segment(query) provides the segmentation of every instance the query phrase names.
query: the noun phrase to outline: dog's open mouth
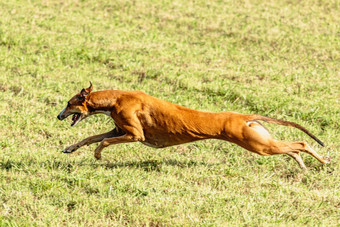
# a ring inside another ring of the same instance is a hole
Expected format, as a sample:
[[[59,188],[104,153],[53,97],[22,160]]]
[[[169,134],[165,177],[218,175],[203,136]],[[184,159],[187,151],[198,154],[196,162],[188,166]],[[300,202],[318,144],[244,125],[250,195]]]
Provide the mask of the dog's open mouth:
[[[79,113],[75,113],[72,118],[72,121],[71,126],[73,126],[77,124],[81,119],[81,114]]]

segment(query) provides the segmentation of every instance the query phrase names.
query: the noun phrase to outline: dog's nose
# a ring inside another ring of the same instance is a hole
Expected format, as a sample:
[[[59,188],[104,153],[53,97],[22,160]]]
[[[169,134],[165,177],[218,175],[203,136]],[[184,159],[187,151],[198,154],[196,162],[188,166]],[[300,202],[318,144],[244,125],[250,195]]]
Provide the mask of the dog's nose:
[[[57,119],[62,120],[59,114],[57,117]]]

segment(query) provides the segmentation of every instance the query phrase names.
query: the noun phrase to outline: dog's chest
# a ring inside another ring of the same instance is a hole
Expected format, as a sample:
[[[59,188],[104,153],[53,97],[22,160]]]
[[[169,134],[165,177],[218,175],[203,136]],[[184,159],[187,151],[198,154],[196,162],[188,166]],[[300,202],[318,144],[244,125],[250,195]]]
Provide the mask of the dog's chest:
[[[145,135],[144,133],[145,139],[142,143],[145,145],[155,148],[163,148],[169,146],[164,139],[161,139],[163,138],[156,135],[158,134],[150,134],[146,133]]]
[[[148,143],[150,142],[143,141],[142,143],[145,145],[155,148],[163,148],[167,146],[160,144],[158,144],[158,143],[153,141],[153,143]]]

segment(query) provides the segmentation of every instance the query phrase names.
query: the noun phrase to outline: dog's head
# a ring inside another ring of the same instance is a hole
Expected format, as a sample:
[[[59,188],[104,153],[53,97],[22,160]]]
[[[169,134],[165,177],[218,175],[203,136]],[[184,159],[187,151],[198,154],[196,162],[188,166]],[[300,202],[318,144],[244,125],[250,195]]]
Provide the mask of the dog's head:
[[[66,107],[61,111],[57,117],[59,120],[63,120],[69,116],[73,114],[71,126],[75,125],[88,116],[89,116],[89,112],[87,106],[87,101],[90,94],[93,88],[93,86],[91,82],[90,83],[90,87],[85,89],[82,89],[81,92],[72,97],[68,102]]]

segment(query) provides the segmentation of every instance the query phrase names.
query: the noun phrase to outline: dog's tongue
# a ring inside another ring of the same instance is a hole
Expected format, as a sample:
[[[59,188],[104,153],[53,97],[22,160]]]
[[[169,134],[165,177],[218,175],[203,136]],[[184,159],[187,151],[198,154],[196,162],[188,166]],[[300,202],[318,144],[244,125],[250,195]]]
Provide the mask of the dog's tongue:
[[[80,115],[78,114],[74,114],[72,117],[72,121],[71,126],[73,126],[76,122],[78,119]]]

